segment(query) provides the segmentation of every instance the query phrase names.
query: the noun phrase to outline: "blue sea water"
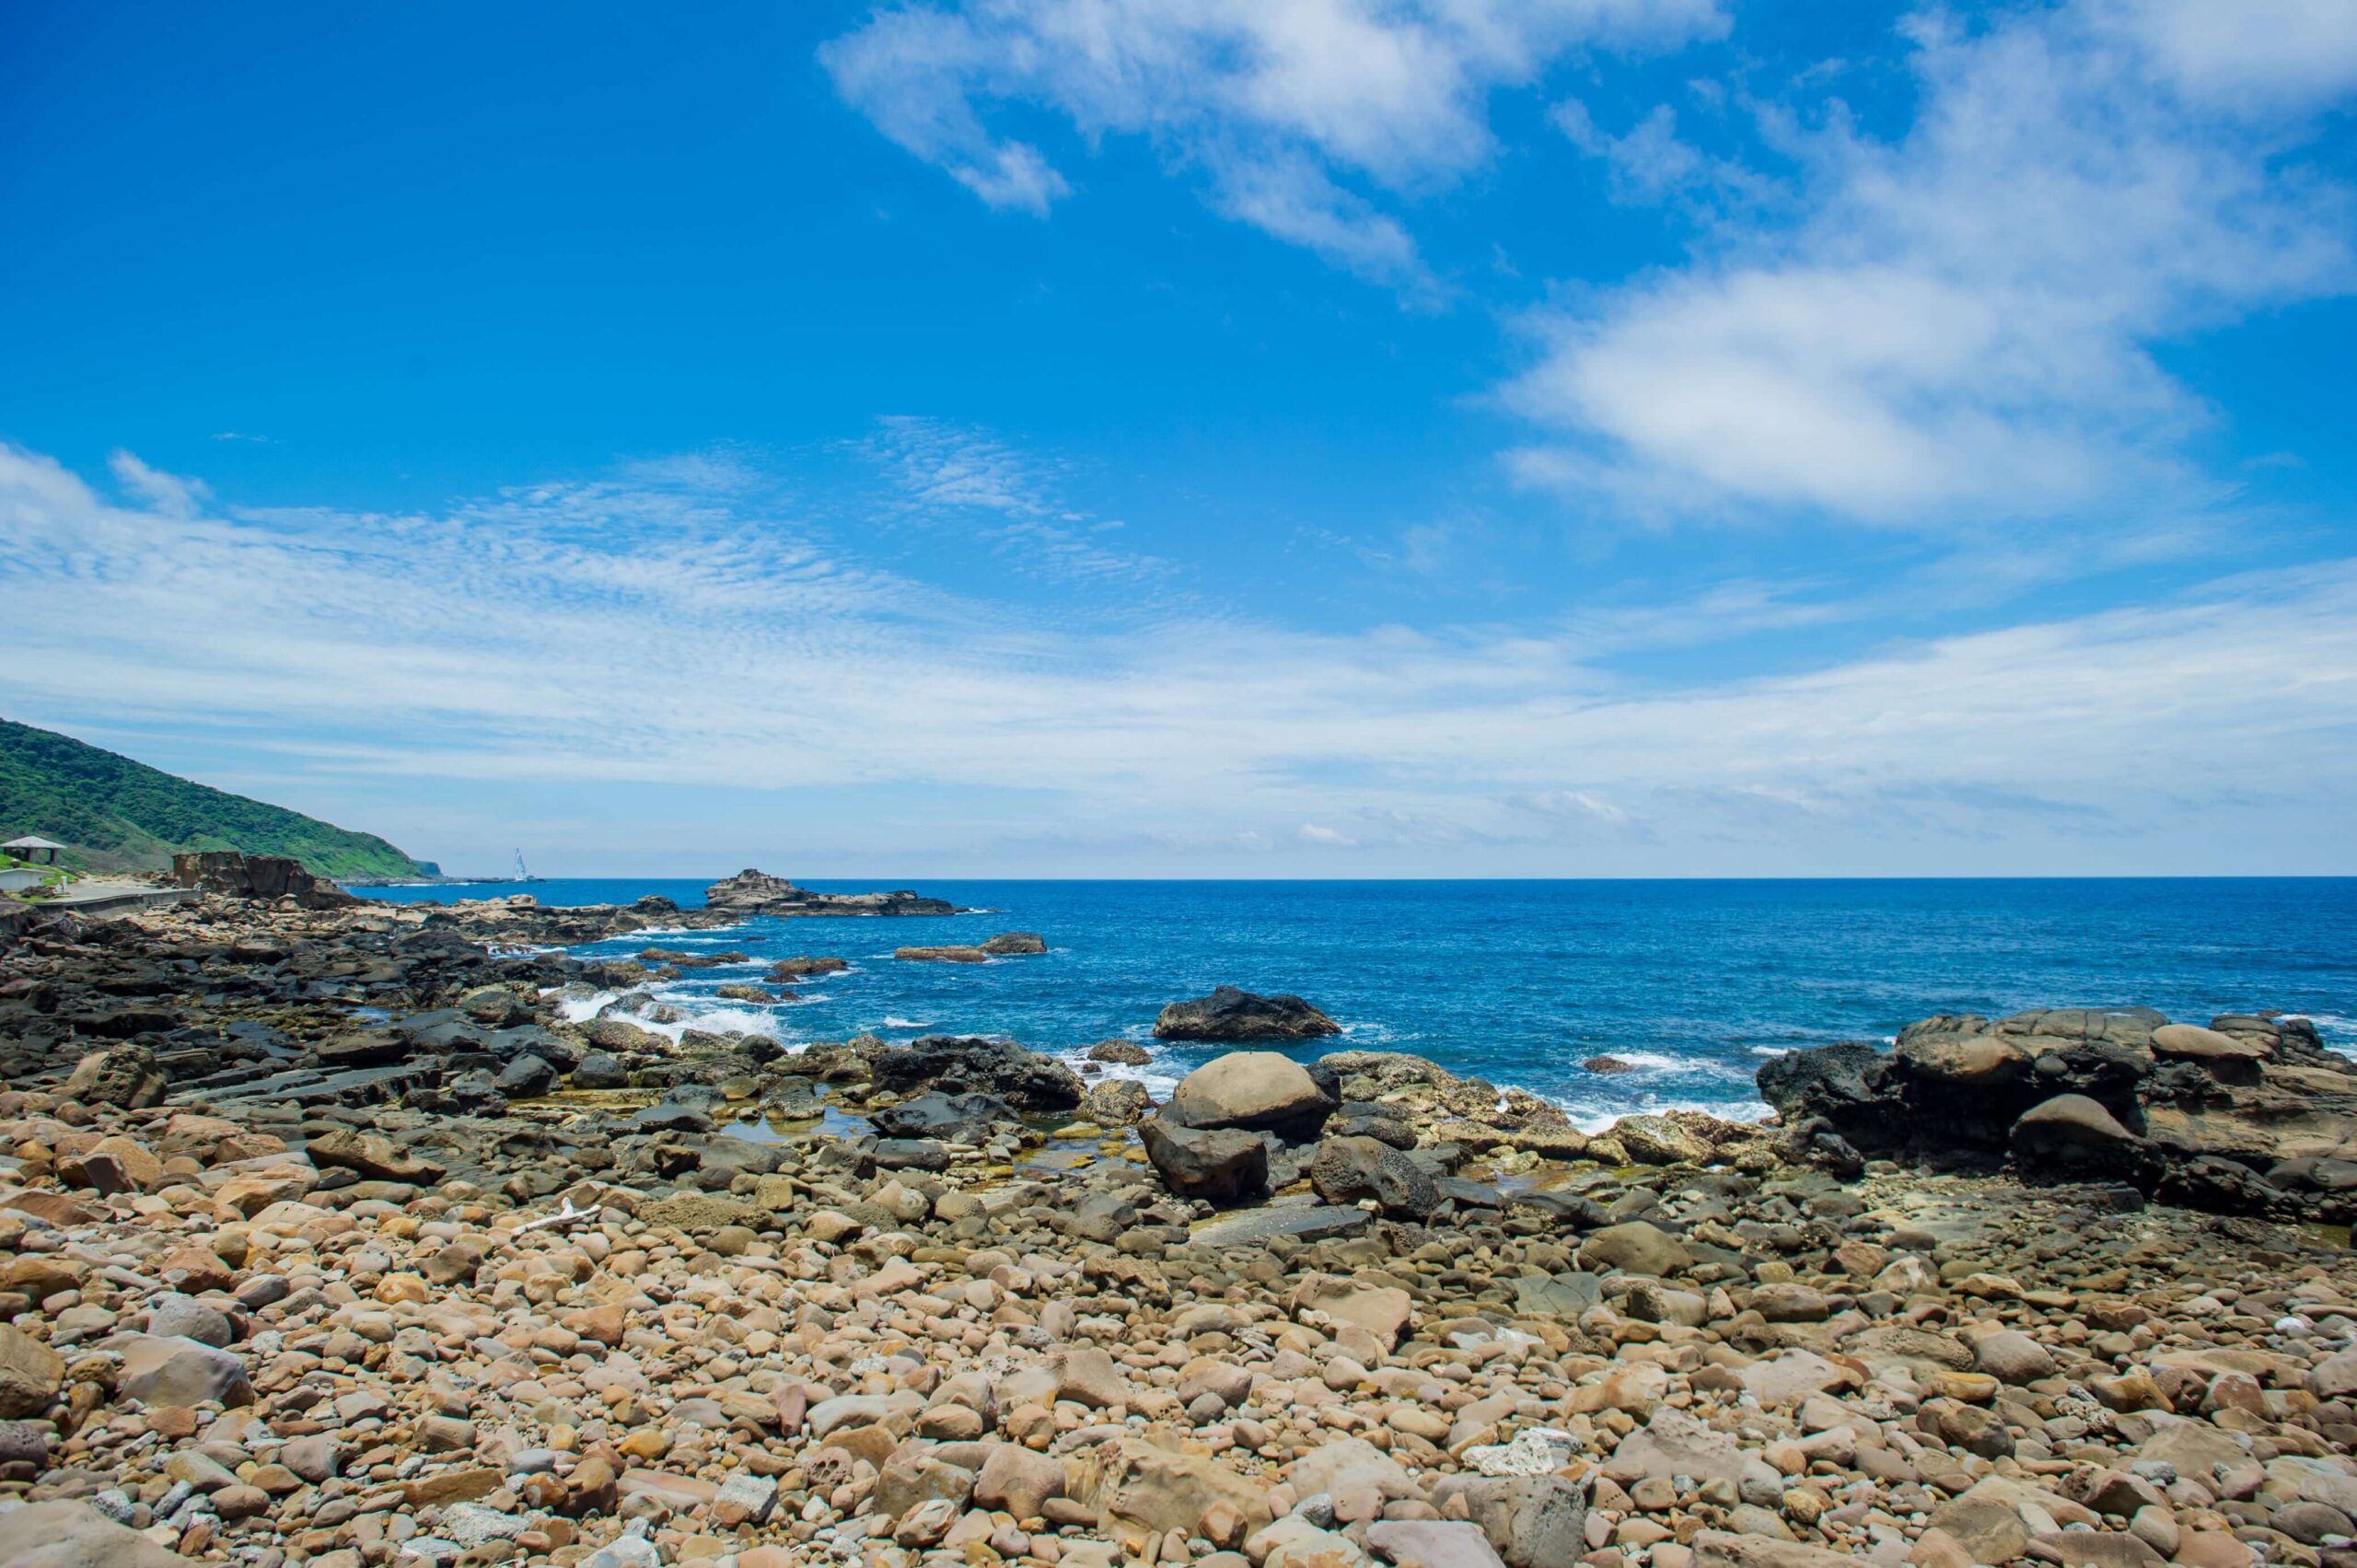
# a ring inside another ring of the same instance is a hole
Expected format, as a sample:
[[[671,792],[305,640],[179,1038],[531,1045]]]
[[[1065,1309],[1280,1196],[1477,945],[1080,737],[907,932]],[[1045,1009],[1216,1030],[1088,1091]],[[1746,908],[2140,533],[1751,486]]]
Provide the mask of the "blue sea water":
[[[2357,1052],[2357,878],[2217,879],[1761,881],[924,882],[919,890],[989,912],[935,919],[759,919],[723,930],[631,936],[577,949],[584,956],[622,956],[649,945],[749,954],[745,967],[697,971],[662,990],[706,1028],[759,1029],[791,1044],[869,1032],[898,1040],[928,1032],[990,1034],[1066,1053],[1112,1036],[1148,1045],[1156,1061],[1133,1074],[1162,1089],[1216,1049],[1153,1042],[1149,1028],[1160,1005],[1221,984],[1300,993],[1345,1025],[1345,1036],[1295,1054],[1354,1046],[1415,1051],[1460,1073],[1544,1094],[1591,1124],[1636,1109],[1686,1107],[1758,1115],[1754,1074],[1771,1054],[1834,1040],[1886,1040],[1908,1021],[1941,1011],[1999,1014],[2038,1005],[2152,1005],[2183,1020],[2268,1008],[2312,1016],[2330,1044]],[[548,904],[628,902],[650,891],[700,905],[704,881],[583,880],[366,889],[401,901],[531,893]],[[762,1008],[714,998],[713,990],[793,954],[843,956],[853,969],[804,984],[800,1000]],[[893,947],[975,941],[1010,928],[1039,932],[1051,952],[974,966],[896,961]],[[1604,1077],[1580,1064],[1605,1053],[1636,1064],[1635,1073]],[[900,884],[810,882],[820,890],[851,891]]]

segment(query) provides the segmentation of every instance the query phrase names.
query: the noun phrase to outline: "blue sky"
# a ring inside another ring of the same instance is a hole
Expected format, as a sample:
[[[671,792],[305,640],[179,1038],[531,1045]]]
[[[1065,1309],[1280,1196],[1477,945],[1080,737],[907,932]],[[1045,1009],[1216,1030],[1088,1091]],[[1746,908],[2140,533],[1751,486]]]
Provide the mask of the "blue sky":
[[[2357,536],[2351,528],[2357,12],[2340,0],[2099,0],[1951,9],[1740,0],[946,0],[934,6],[702,7],[690,19],[624,7],[15,7],[0,29],[0,712],[359,827],[454,866],[689,875],[753,864],[810,875],[1833,875],[2357,871]]]

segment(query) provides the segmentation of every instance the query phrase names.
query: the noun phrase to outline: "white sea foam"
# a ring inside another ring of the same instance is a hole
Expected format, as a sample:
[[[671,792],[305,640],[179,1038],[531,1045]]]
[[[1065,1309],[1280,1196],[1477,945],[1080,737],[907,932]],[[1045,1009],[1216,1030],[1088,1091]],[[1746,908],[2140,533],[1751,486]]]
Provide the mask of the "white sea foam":
[[[1749,1049],[1753,1054],[1768,1057],[1779,1057],[1792,1053],[1795,1048],[1756,1045]]]
[[[1602,1133],[1625,1116],[1660,1114],[1675,1110],[1699,1111],[1723,1121],[1754,1122],[1765,1120],[1773,1110],[1762,1101],[1727,1102],[1679,1097],[1666,1098],[1649,1096],[1643,1104],[1603,1109],[1593,1100],[1547,1096],[1564,1111],[1577,1130],[1591,1135]]]
[[[1703,1065],[1698,1063],[1653,1052],[1615,1051],[1608,1053],[1610,1058],[1639,1073],[1686,1070]]]
[[[1051,1052],[1090,1085],[1121,1078],[1138,1082],[1155,1101],[1166,1101],[1182,1080],[1155,1063],[1140,1065],[1109,1063],[1089,1063],[1086,1054],[1088,1048],[1085,1046]],[[1083,1067],[1094,1067],[1094,1072],[1085,1072]]]
[[[932,1028],[932,1020],[920,1020],[888,1015],[883,1021],[884,1027],[891,1028],[911,1029]]]
[[[602,1008],[619,999],[621,993],[611,991],[599,991],[592,995],[561,1000],[557,1007],[559,1016],[563,1021],[575,1023],[585,1022],[594,1018]]]
[[[628,1020],[645,1029],[665,1035],[677,1043],[689,1029],[716,1034],[740,1033],[779,1038],[777,1020],[772,1014],[741,1005],[689,1012],[687,1016],[676,1023],[659,1023],[639,1016]],[[665,997],[685,1012],[692,998]]]

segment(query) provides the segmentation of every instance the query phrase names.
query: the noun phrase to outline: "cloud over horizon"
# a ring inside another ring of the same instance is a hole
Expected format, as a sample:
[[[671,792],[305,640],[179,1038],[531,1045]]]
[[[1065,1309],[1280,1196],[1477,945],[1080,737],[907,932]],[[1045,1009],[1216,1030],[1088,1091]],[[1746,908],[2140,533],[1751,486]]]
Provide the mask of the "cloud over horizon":
[[[1677,638],[1663,621],[1608,617],[1528,629],[1376,625],[1333,634],[1202,614],[1137,631],[1082,616],[1020,616],[865,563],[775,510],[759,470],[695,459],[633,467],[606,479],[528,484],[422,517],[238,507],[128,459],[113,501],[50,458],[0,447],[0,579],[44,585],[0,624],[0,652],[21,717],[93,714],[144,726],[235,726],[314,780],[418,779],[919,795],[941,842],[1155,844],[1247,865],[1269,844],[1319,857],[1436,847],[1464,854],[1536,845],[1559,862],[1704,870],[1714,853],[1799,871],[1831,840],[2078,843],[2164,831],[2258,796],[2285,819],[2332,809],[2326,785],[2357,762],[2357,563],[2227,579],[2153,602],[1907,642],[1775,676],[1636,679],[1621,657]],[[101,642],[80,635],[99,604],[114,632]]]

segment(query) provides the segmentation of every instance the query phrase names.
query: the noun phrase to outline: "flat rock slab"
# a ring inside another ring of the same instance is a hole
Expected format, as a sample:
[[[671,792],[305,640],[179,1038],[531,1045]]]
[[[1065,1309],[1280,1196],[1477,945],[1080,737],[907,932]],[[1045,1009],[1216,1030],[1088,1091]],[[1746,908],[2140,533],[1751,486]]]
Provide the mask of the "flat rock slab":
[[[1309,1238],[1322,1238],[1351,1234],[1371,1225],[1374,1217],[1364,1210],[1327,1206],[1263,1209],[1215,1221],[1191,1233],[1190,1244],[1220,1247],[1246,1245],[1283,1236]]]
[[[252,1101],[288,1102],[306,1104],[340,1098],[343,1094],[430,1077],[437,1069],[432,1065],[404,1063],[325,1074],[307,1070],[284,1073],[240,1086],[229,1092],[194,1088],[168,1098],[168,1103],[179,1104],[202,1098],[233,1104]]]

